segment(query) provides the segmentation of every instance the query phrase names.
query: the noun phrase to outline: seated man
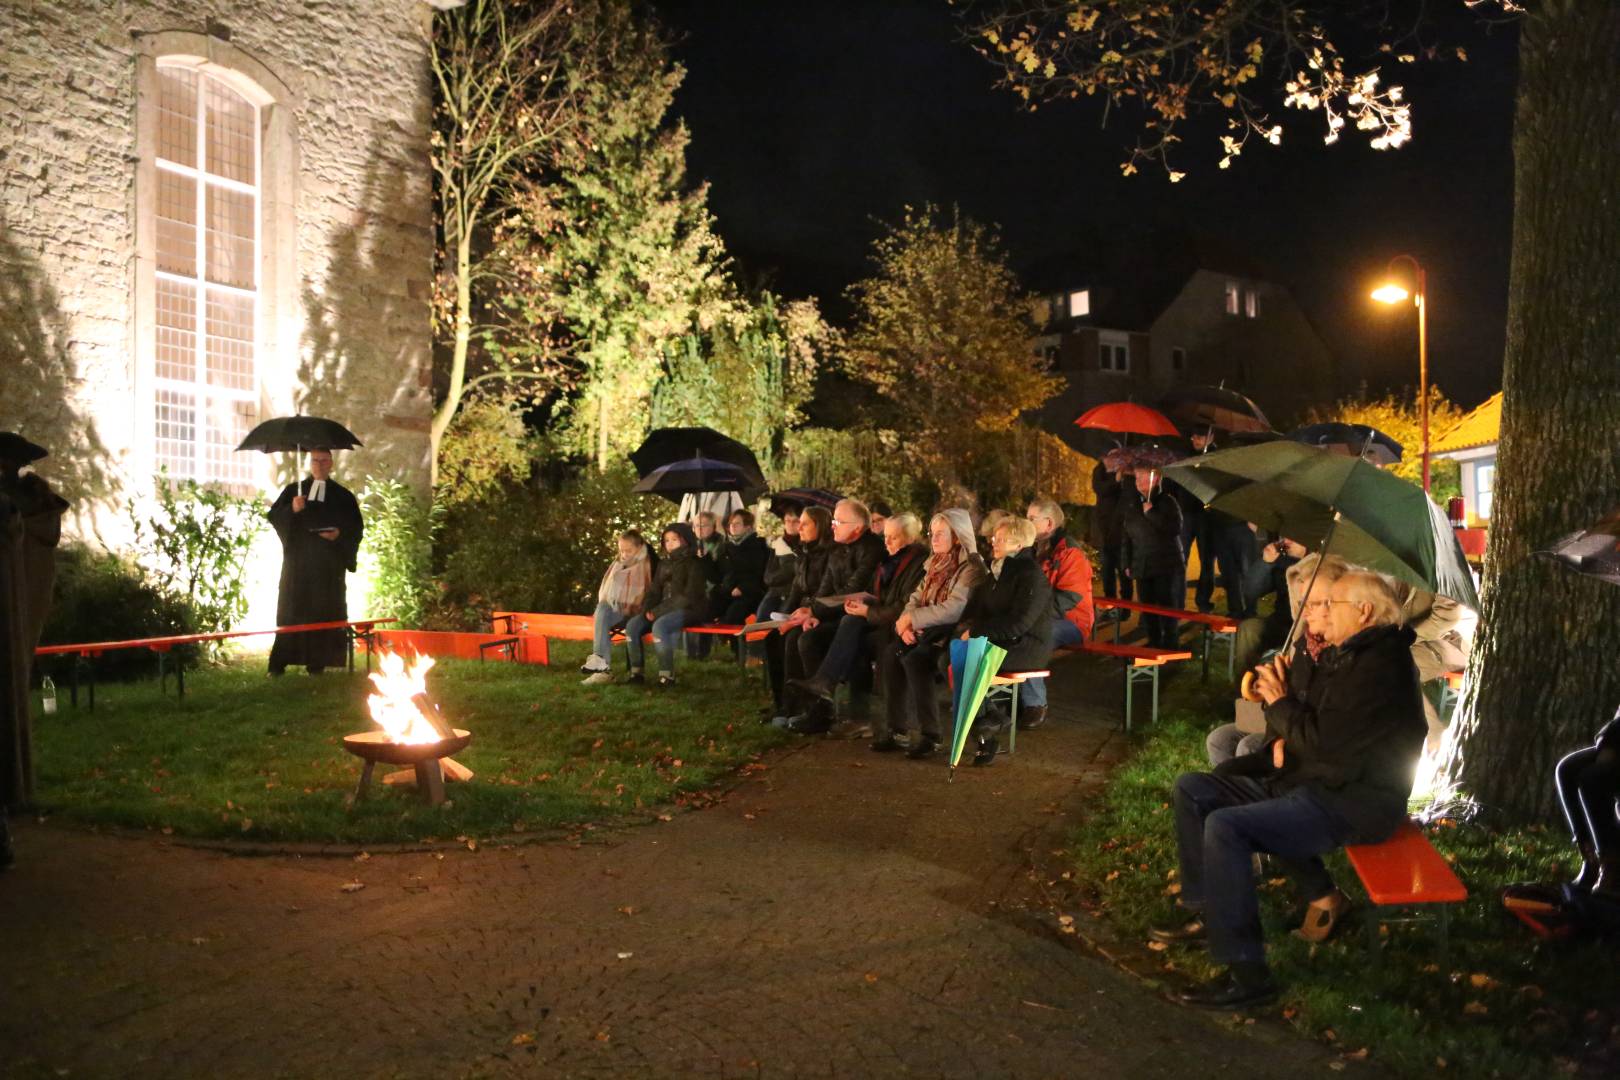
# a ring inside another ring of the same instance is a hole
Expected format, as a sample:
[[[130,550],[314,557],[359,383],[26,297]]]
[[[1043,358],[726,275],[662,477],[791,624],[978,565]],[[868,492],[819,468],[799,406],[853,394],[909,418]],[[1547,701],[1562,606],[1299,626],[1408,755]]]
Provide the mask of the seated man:
[[[1278,991],[1265,960],[1252,860],[1255,853],[1270,853],[1286,861],[1311,905],[1304,930],[1314,939],[1324,939],[1349,902],[1334,886],[1320,857],[1348,843],[1380,843],[1403,822],[1425,731],[1416,668],[1409,649],[1414,635],[1400,624],[1400,607],[1388,578],[1357,569],[1338,579],[1327,598],[1327,645],[1306,679],[1291,679],[1287,660],[1275,659],[1257,678],[1269,732],[1274,736],[1272,766],[1257,775],[1187,773],[1178,778],[1174,797],[1182,890],[1179,906],[1194,917],[1182,925],[1152,931],[1157,941],[1208,939],[1212,958],[1228,967],[1225,975],[1180,995],[1183,1002],[1203,1007],[1232,1009],[1259,1005],[1274,999]]]

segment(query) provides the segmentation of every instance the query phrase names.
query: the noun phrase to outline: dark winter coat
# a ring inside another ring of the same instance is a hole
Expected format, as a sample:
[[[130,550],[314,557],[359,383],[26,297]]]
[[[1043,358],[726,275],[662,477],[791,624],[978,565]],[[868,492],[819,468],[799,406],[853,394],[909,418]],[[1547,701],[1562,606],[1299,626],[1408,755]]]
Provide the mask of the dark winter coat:
[[[1130,571],[1133,578],[1138,580],[1184,573],[1186,555],[1181,542],[1182,515],[1179,505],[1174,498],[1162,491],[1155,493],[1149,510],[1138,492],[1134,488],[1124,492],[1121,499],[1121,516],[1123,532],[1131,545]]]
[[[801,545],[794,577],[785,594],[782,611],[791,612],[809,604],[813,597],[826,594],[820,591],[820,586],[835,544],[830,537],[822,537],[811,543]]]
[[[744,598],[752,598],[755,605],[764,594],[766,567],[771,553],[767,543],[757,535],[750,535],[738,543],[728,542],[718,555],[720,573],[718,595],[729,603],[733,589],[740,589]]]
[[[860,537],[849,543],[834,543],[819,584],[810,598],[814,615],[819,618],[832,617],[842,612],[842,604],[830,607],[814,603],[816,597],[845,595],[869,590],[875,574],[886,553],[882,538],[868,531],[863,531]]]
[[[768,547],[769,553],[764,574],[764,587],[767,592],[782,595],[792,586],[803,544],[795,537],[782,536],[779,544],[773,541]],[[789,550],[785,553],[779,550],[783,545]]]
[[[646,611],[655,619],[677,611],[685,612],[688,624],[695,624],[706,620],[708,582],[702,560],[697,557],[691,545],[686,545],[665,556],[660,562],[644,602]]]
[[[929,547],[919,542],[910,545],[884,560],[868,589],[877,599],[869,602],[866,620],[870,626],[891,626],[898,618],[908,599],[923,579],[929,554]],[[885,582],[881,580],[883,568],[893,564]]]
[[[1122,542],[1123,535],[1120,517],[1120,505],[1125,489],[1110,471],[1100,462],[1094,468],[1091,479],[1091,486],[1096,499],[1091,516],[1089,535],[1093,546],[1099,548],[1114,546]]]
[[[1365,629],[1338,646],[1323,651],[1312,669],[1298,674],[1290,670],[1290,695],[1264,708],[1268,733],[1285,741],[1284,766],[1266,782],[1277,795],[1304,786],[1352,826],[1351,843],[1377,843],[1387,838],[1403,819],[1427,732],[1416,666],[1409,652],[1415,635],[1407,627],[1379,626]]]
[[[1026,548],[1003,560],[999,577],[985,577],[970,599],[961,625],[973,635],[986,637],[995,645],[1008,651],[1001,668],[1007,671],[1044,669],[1051,657],[1053,625],[1051,587],[1031,549]]]

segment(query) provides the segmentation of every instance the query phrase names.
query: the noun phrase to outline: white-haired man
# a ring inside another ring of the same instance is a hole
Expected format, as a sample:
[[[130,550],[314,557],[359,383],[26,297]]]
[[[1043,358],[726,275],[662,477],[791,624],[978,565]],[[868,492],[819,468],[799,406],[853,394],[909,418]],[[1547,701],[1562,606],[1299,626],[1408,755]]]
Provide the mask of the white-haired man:
[[[1412,631],[1401,625],[1401,609],[1387,578],[1355,569],[1339,578],[1321,603],[1327,605],[1326,647],[1305,673],[1279,658],[1261,670],[1256,685],[1264,702],[1267,729],[1273,736],[1273,767],[1259,775],[1239,775],[1236,770],[1185,774],[1178,779],[1174,797],[1180,862],[1182,923],[1153,931],[1158,941],[1208,939],[1212,957],[1228,967],[1224,975],[1180,995],[1184,1002],[1203,1007],[1233,1009],[1265,1004],[1278,994],[1265,959],[1252,864],[1254,853],[1267,852],[1288,862],[1310,907],[1301,934],[1316,940],[1325,938],[1349,903],[1330,878],[1320,856],[1349,843],[1377,843],[1390,836],[1403,820],[1425,731],[1416,667],[1411,656]]]

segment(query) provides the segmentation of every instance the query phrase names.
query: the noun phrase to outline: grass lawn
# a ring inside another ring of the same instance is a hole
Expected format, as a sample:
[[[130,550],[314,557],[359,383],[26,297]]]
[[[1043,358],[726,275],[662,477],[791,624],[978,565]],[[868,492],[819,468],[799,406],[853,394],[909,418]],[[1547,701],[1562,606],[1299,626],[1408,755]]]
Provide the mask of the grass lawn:
[[[551,667],[441,660],[428,675],[429,691],[455,725],[472,731],[474,740],[456,759],[476,772],[474,781],[448,784],[449,806],[428,809],[411,788],[380,784],[386,766],[379,766],[367,799],[347,809],[363,763],[341,747],[341,736],[374,727],[363,702],[371,686],[361,673],[266,678],[263,658],[246,659],[188,675],[185,700],[161,694],[155,680],[99,686],[95,712],[67,706],[37,724],[35,744],[40,802],[53,818],[75,823],[169,830],[190,837],[361,844],[500,835],[604,821],[667,805],[715,783],[789,736],[756,723],[755,711],[766,700],[757,669],[742,673],[728,660],[679,663],[677,687],[581,686],[577,668],[590,648],[584,644],[554,644]]]
[[[1561,824],[1495,832],[1472,826],[1442,827],[1430,836],[1470,889],[1470,900],[1453,908],[1450,963],[1442,968],[1434,926],[1387,926],[1376,961],[1368,951],[1363,922],[1354,921],[1331,941],[1314,947],[1288,934],[1298,921],[1293,890],[1281,876],[1263,882],[1262,893],[1269,959],[1286,988],[1281,1014],[1302,1030],[1407,1075],[1547,1076],[1568,1073],[1613,1075],[1620,1062],[1620,947],[1613,939],[1543,943],[1501,909],[1497,889],[1515,881],[1558,882],[1571,875],[1576,857]],[[1100,806],[1072,837],[1075,877],[1119,935],[1145,943],[1148,925],[1169,915],[1174,896],[1176,861],[1170,791],[1181,771],[1208,768],[1202,744],[1208,729],[1230,716],[1230,686],[1181,677],[1168,689],[1160,724],[1142,739],[1139,751],[1113,778]],[[1199,979],[1214,971],[1202,949],[1172,947],[1161,955],[1166,967]],[[1367,902],[1342,852],[1328,862],[1339,885],[1362,906]],[[1372,917],[1364,905],[1351,919]]]

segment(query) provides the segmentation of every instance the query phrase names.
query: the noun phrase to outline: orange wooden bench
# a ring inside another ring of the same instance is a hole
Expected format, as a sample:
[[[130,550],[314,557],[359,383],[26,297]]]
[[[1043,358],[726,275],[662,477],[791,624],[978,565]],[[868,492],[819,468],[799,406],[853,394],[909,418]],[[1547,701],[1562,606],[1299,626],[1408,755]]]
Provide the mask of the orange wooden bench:
[[[1441,723],[1449,724],[1452,712],[1460,699],[1462,686],[1465,673],[1463,669],[1455,669],[1443,673],[1438,713]]]
[[[70,655],[76,659],[71,671],[71,704],[77,708],[79,675],[82,668],[88,676],[89,708],[95,710],[95,672],[90,660],[107,652],[138,648],[148,649],[157,654],[159,662],[160,689],[166,689],[165,657],[178,646],[265,635],[339,629],[347,632],[351,646],[348,656],[348,668],[353,669],[353,642],[358,641],[368,643],[379,624],[397,622],[394,617],[376,619],[328,621],[277,627],[266,629],[163,636],[103,642],[41,645],[35,649],[35,656]],[[184,697],[184,676],[183,653],[175,652],[173,658],[178,697]]]
[[[409,650],[438,659],[449,658],[483,660],[492,652],[504,655],[508,661],[544,665],[550,661],[545,637],[493,633],[408,630],[379,630],[374,632],[371,648],[386,648],[396,652]]]
[[[1050,678],[1051,670],[1041,669],[1032,669],[1024,671],[1003,671],[992,677],[991,684],[992,692],[1003,687],[1010,695],[1009,725],[1007,754],[1015,753],[1020,693],[1019,689],[1023,682],[1033,678]]]
[[[1196,624],[1200,627],[1202,636],[1202,680],[1208,679],[1212,642],[1218,638],[1227,650],[1228,678],[1234,678],[1236,620],[1230,617],[1196,611],[1164,607],[1133,601],[1105,598],[1094,598],[1094,606],[1099,610],[1126,610],[1148,615],[1158,615]],[[1120,622],[1116,619],[1113,624],[1113,641],[1118,645],[1120,636]]]
[[[1400,908],[1421,905],[1436,905],[1440,930],[1443,971],[1449,951],[1449,905],[1468,899],[1468,890],[1415,822],[1408,820],[1385,842],[1367,845],[1347,845],[1345,851],[1372,903],[1379,908]],[[1369,944],[1376,954],[1379,922],[1418,922],[1416,917],[1402,919],[1381,917],[1367,920]]]
[[[549,663],[549,654],[546,644],[547,639],[574,641],[592,641],[594,636],[594,620],[592,616],[564,614],[500,611],[492,612],[493,632],[514,635],[525,642],[525,646],[543,658],[527,662]],[[744,634],[747,625],[755,620],[750,614],[745,624],[706,623],[684,628],[683,633],[723,636],[744,636],[750,641],[766,636],[768,631],[757,634]],[[622,633],[616,633],[612,639],[614,644],[621,644],[624,640]],[[739,664],[747,659],[739,648]],[[643,637],[646,642],[652,641],[649,633]]]
[[[1188,650],[1170,650],[1092,641],[1076,646],[1065,646],[1057,651],[1091,654],[1124,660],[1124,730],[1129,734],[1132,724],[1134,685],[1145,680],[1151,687],[1150,723],[1156,723],[1159,693],[1159,668],[1168,663],[1191,659],[1192,653]]]

